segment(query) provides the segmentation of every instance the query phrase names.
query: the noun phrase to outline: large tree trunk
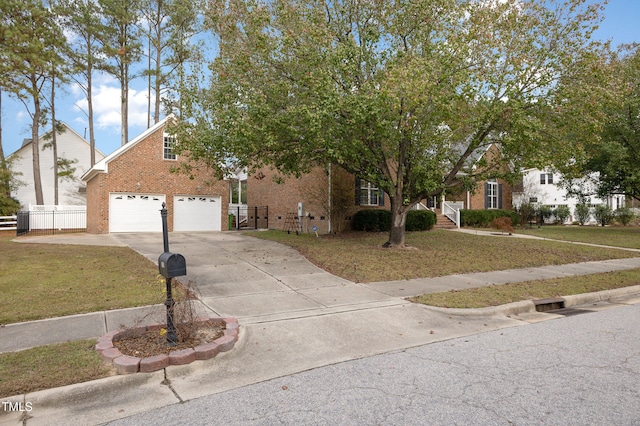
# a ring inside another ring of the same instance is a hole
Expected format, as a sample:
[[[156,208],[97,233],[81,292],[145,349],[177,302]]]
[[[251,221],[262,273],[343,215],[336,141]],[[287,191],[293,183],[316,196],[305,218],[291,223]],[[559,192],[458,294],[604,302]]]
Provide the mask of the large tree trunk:
[[[405,236],[406,217],[410,207],[403,204],[401,197],[393,196],[395,197],[391,197],[391,223],[389,241],[383,245],[384,247],[393,248],[402,248],[406,247]]]
[[[37,205],[44,205],[43,192],[39,157],[40,153],[38,135],[39,137],[39,125],[41,117],[41,111],[37,80],[35,76],[31,76],[31,81],[34,94],[34,112],[32,118],[32,157],[33,173],[35,196]]]

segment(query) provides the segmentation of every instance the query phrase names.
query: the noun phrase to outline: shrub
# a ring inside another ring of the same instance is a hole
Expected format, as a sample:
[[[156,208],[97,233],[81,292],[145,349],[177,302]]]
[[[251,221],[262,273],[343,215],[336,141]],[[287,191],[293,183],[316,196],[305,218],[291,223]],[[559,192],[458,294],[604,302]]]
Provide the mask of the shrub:
[[[576,205],[575,210],[575,214],[577,221],[580,225],[584,225],[589,219],[590,217],[590,208],[587,204],[583,203],[581,203]]]
[[[630,224],[633,220],[635,216],[632,210],[626,207],[621,207],[623,208],[618,208],[615,212],[615,216],[617,221],[624,226],[626,226]]]
[[[600,204],[595,207],[594,212],[595,217],[597,222],[603,226],[610,224],[614,218],[614,213],[610,206],[604,204]]]
[[[429,210],[410,210],[407,215],[405,231],[424,231],[432,229],[435,224],[437,220],[435,213]]]
[[[360,210],[354,214],[352,222],[352,229],[358,231],[381,232],[387,232],[390,230],[391,220],[391,214],[389,210],[377,209],[363,209],[365,210]]]
[[[507,210],[460,210],[462,226],[469,227],[489,227],[493,220],[497,218],[506,216],[511,218],[513,223],[518,221],[518,215],[515,211]]]
[[[553,215],[556,217],[557,223],[563,224],[566,222],[570,215],[570,210],[568,206],[564,205],[560,205],[553,211]]]
[[[539,219],[539,224],[542,225],[548,221],[553,215],[553,211],[550,206],[546,205],[540,205],[537,211],[537,215]]]
[[[527,204],[522,204],[515,210],[518,217],[517,223],[522,226],[524,226],[532,221],[535,217],[535,210],[536,212],[535,206],[531,203],[525,203]]]
[[[514,230],[512,226],[512,222],[511,217],[503,216],[494,219],[491,224],[492,228],[499,230],[503,232],[508,232],[510,235]]]

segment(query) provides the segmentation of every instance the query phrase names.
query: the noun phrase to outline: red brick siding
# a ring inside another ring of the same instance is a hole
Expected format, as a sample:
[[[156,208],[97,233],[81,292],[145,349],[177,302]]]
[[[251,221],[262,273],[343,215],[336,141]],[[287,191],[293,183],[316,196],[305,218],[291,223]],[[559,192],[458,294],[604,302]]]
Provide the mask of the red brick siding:
[[[187,195],[220,196],[222,203],[221,229],[227,229],[229,194],[229,183],[215,178],[207,167],[201,164],[193,164],[191,172],[193,179],[185,173],[171,171],[179,167],[181,160],[163,160],[163,129],[160,129],[108,163],[108,173],[97,174],[87,184],[87,231],[91,233],[109,233],[109,194],[116,192],[152,194],[165,194],[168,213],[168,230],[173,231],[173,195]]]

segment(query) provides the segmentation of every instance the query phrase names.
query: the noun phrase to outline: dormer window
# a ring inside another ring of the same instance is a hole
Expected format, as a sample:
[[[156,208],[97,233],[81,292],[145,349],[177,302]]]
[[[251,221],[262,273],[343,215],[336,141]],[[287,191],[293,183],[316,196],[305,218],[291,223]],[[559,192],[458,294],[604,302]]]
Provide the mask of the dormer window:
[[[166,134],[164,135],[163,152],[163,158],[166,160],[176,160],[177,157],[172,148],[176,141],[175,137],[170,136]]]

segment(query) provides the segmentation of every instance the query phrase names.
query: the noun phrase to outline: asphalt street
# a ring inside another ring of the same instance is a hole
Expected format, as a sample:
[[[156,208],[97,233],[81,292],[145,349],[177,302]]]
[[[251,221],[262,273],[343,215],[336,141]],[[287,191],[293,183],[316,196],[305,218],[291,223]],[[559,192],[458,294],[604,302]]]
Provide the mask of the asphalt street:
[[[109,423],[114,426],[127,425],[378,425],[420,424],[441,425],[528,425],[535,424],[558,425],[640,425],[640,304],[636,304],[468,336],[331,365],[171,405]]]

